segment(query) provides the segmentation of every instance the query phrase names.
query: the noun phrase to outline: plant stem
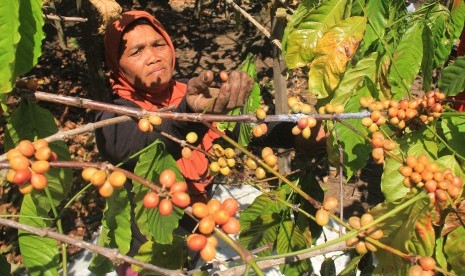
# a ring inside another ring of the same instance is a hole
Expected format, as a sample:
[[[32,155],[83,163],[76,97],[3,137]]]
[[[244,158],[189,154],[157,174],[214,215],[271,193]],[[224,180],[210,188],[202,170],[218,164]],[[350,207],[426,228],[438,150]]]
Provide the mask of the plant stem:
[[[61,220],[58,216],[58,213],[54,205],[52,197],[48,188],[46,186],[45,191],[46,195],[49,201],[52,211],[53,214],[56,220],[56,224],[58,229],[59,234],[64,234],[61,222]],[[67,276],[67,247],[65,243],[61,243],[62,263],[63,275]]]

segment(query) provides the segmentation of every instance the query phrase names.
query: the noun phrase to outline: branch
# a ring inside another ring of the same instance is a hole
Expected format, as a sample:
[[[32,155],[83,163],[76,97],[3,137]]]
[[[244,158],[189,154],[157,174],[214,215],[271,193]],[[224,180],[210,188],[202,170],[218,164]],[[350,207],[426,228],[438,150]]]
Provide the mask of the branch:
[[[232,7],[238,11],[247,19],[260,31],[268,38],[271,38],[271,35],[269,31],[259,23],[248,13],[235,3],[231,0],[226,0],[226,2],[232,6]],[[271,43],[275,44],[275,46],[281,50],[282,49],[281,42],[277,39],[272,39]]]
[[[75,17],[68,17],[57,15],[47,14],[43,14],[43,18],[47,20],[56,20],[64,22],[78,22],[82,23],[83,22],[87,22],[88,20],[87,18]]]
[[[163,112],[160,110],[156,112],[143,110],[139,108],[126,107],[77,97],[72,97],[37,91],[35,92],[27,90],[20,90],[20,97],[57,103],[83,108],[89,108],[138,118],[147,117],[152,114],[156,114],[163,119],[169,119],[181,121],[196,122],[235,122],[258,123],[259,121],[254,114],[250,115],[220,115],[214,114]],[[370,116],[372,112],[366,111],[361,112],[334,114],[289,114],[267,115],[265,119],[259,122],[297,122],[300,118],[307,117],[313,117],[318,120],[361,119]]]
[[[281,258],[270,260],[257,261],[257,264],[260,269],[263,269],[283,264],[296,262],[302,260],[310,258],[316,256],[336,251],[340,251],[348,248],[343,241],[339,243],[335,244],[312,252],[306,253],[291,257]],[[227,276],[242,275],[244,274],[247,265],[241,265],[222,271],[216,272],[215,275]]]
[[[125,255],[119,253],[117,249],[106,248],[62,234],[55,232],[45,228],[39,228],[27,225],[6,219],[0,217],[0,225],[11,227],[18,229],[37,235],[41,237],[46,237],[82,248],[86,249],[104,256],[111,260],[114,263],[119,263],[124,262],[136,265],[144,269],[150,270],[162,275],[185,275],[179,270],[171,270],[162,268],[146,263],[140,261]]]

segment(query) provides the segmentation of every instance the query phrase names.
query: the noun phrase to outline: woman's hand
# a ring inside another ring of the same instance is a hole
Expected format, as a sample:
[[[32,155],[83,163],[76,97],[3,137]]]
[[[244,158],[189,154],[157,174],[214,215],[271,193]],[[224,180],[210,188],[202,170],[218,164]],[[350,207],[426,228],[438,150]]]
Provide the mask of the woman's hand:
[[[254,80],[250,77],[245,72],[233,71],[227,76],[222,72],[224,82],[220,89],[209,88],[213,80],[213,72],[209,70],[203,72],[197,77],[190,79],[187,85],[186,98],[187,103],[191,110],[196,113],[208,112],[211,113],[223,113],[238,107],[243,106],[249,95],[253,87]]]

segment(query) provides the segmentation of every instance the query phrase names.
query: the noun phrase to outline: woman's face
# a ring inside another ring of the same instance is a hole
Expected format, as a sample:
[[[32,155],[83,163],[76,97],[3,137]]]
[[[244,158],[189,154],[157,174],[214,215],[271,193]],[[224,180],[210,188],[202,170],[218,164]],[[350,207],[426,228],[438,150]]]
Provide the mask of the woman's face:
[[[164,38],[149,25],[143,24],[137,25],[130,29],[123,35],[120,48],[122,52],[119,62],[120,69],[129,83],[137,90],[142,90],[146,92],[151,93],[169,88],[169,84],[173,76],[173,66],[172,62],[173,58],[171,50]]]

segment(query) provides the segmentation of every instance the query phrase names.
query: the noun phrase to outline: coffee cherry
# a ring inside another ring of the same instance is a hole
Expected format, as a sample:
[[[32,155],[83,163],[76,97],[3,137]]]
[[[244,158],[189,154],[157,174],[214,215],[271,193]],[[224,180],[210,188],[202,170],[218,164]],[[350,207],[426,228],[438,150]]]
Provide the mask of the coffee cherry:
[[[221,146],[222,145],[214,144],[212,147],[213,151],[215,155],[215,156],[220,157],[222,157],[224,155],[225,151]]]
[[[208,215],[200,220],[199,223],[198,229],[200,233],[207,235],[213,232],[213,231],[215,227],[215,222],[212,216],[210,215]]]
[[[212,235],[211,235],[207,237],[207,244],[209,244],[211,246],[216,247],[218,244],[218,240]]]
[[[309,139],[311,135],[311,130],[308,126],[304,128],[301,133],[303,138],[305,139]]]
[[[264,120],[266,116],[266,111],[264,109],[260,108],[256,110],[256,116],[258,120]]]
[[[230,148],[226,148],[224,151],[224,156],[229,159],[232,158],[236,157],[235,156],[235,152],[234,149]]]
[[[254,137],[258,138],[262,136],[264,134],[261,126],[259,125],[255,125],[252,130],[252,133]]]
[[[177,206],[181,208],[184,208],[190,205],[190,197],[187,193],[183,192],[176,192],[171,195],[172,199],[172,203]]]
[[[176,181],[170,188],[170,192],[173,193],[182,192],[186,192],[188,189],[187,183],[184,181]]]
[[[159,197],[157,193],[153,192],[149,192],[144,196],[143,200],[143,204],[145,208],[149,209],[157,207],[159,203]]]
[[[376,246],[371,243],[366,241],[365,244],[366,248],[370,251],[375,252],[378,250]]]
[[[160,215],[165,216],[167,216],[171,214],[173,210],[173,206],[172,201],[167,198],[163,198],[159,203],[158,208]]]
[[[334,197],[331,196],[327,197],[326,197],[323,202],[323,208],[328,211],[331,211],[336,208],[338,204],[338,200]]]
[[[151,115],[150,115],[148,119],[150,123],[154,126],[158,126],[162,124],[162,118],[157,115],[153,114]]]
[[[371,238],[378,240],[382,238],[384,234],[382,230],[380,229],[375,228],[377,227],[371,226],[373,227],[369,227],[366,231],[367,235]]]
[[[297,126],[301,129],[303,129],[308,126],[308,119],[306,118],[300,118],[298,121]]]
[[[14,176],[16,173],[16,171],[11,169],[9,169],[6,176],[6,180],[11,183],[14,183]]]
[[[42,174],[38,174],[36,173],[32,175],[30,181],[31,185],[37,190],[42,190],[46,188],[48,183],[48,181],[46,177]]]
[[[236,163],[235,159],[231,158],[227,158],[229,159],[226,159],[227,162],[227,166],[231,168],[233,168],[236,164]]]
[[[421,266],[417,265],[414,265],[410,267],[408,271],[408,276],[424,276],[424,271]]]
[[[206,262],[212,261],[216,255],[216,248],[213,246],[207,243],[207,245],[200,251],[200,255],[202,259]]]
[[[362,215],[360,219],[361,226],[363,227],[373,222],[374,220],[373,216],[370,214],[368,213],[366,213]]]
[[[221,203],[218,199],[212,198],[214,199],[210,199],[207,203],[207,207],[210,215],[214,213],[221,208]]]
[[[181,153],[182,157],[186,159],[190,159],[192,155],[192,150],[188,147],[183,147]]]
[[[227,222],[222,225],[221,224],[221,228],[225,233],[230,234],[236,234],[239,232],[240,228],[240,222],[234,217],[230,217],[230,218]]]
[[[29,181],[31,177],[31,173],[29,169],[28,168],[24,169],[16,170],[14,176],[13,175],[13,180],[12,182],[18,185],[25,183]]]
[[[293,135],[294,135],[296,136],[301,134],[302,131],[297,125],[293,127],[291,131]]]
[[[190,250],[195,251],[199,251],[203,249],[204,249],[207,244],[207,238],[203,235],[196,234],[192,234],[187,237],[187,245]]]
[[[348,222],[351,227],[355,229],[360,229],[361,227],[361,222],[359,217],[353,216],[349,218]]]
[[[277,164],[278,160],[277,156],[273,155],[275,154],[270,154],[268,155],[264,158],[265,163],[269,166],[272,167],[273,167]]]
[[[219,166],[222,167],[227,167],[228,165],[226,159],[222,157],[219,157],[217,161]]]
[[[191,144],[194,144],[198,139],[198,135],[194,132],[189,132],[186,136],[186,141]]]
[[[352,247],[356,245],[359,241],[360,240],[356,237],[351,237],[346,240],[346,245],[350,247]]]
[[[256,162],[252,159],[248,158],[246,161],[246,163],[245,163],[247,167],[253,170],[257,169],[258,166],[257,166]]]
[[[269,147],[264,147],[261,152],[261,155],[263,159],[267,156],[270,155],[274,155],[273,150]]]
[[[38,149],[37,149],[34,154],[35,159],[40,160],[49,160],[52,154],[52,152],[50,148],[48,147],[42,147]]]
[[[47,147],[49,146],[48,142],[44,139],[39,139],[35,141],[34,140],[33,144],[35,148],[35,150],[36,150],[42,147]]]
[[[28,194],[32,192],[34,188],[30,183],[22,183],[24,184],[20,184],[19,187],[18,186],[20,192],[25,195],[26,194]]]
[[[361,254],[366,254],[368,251],[366,245],[364,241],[360,241],[355,245],[355,249],[358,254],[363,255]]]
[[[226,210],[220,209],[213,213],[213,217],[216,224],[221,225],[226,223],[231,217]]]
[[[13,156],[13,157],[9,159],[10,168],[17,171],[20,170],[24,170],[29,168],[30,164],[30,163],[29,159],[21,155],[16,155],[18,156]]]
[[[221,209],[225,210],[232,218],[237,211],[239,206],[236,200],[232,198],[227,198],[229,199],[224,200],[221,205]]]
[[[219,166],[218,162],[214,161],[215,162],[211,162],[209,166],[210,172],[214,174],[218,173],[219,172],[221,167]]]
[[[153,131],[153,126],[148,119],[144,118],[143,118],[139,120],[138,125],[139,130],[145,133],[148,133]]]
[[[265,178],[266,174],[266,171],[261,167],[257,167],[255,171],[255,175],[257,179],[261,179]]]
[[[201,219],[209,215],[210,213],[207,205],[203,203],[199,202],[197,202],[192,205],[192,212],[194,216],[200,219]]]
[[[229,77],[227,72],[225,71],[221,71],[219,75],[221,80],[221,81],[226,82],[228,81]]]
[[[98,188],[99,192],[99,193],[102,197],[107,198],[111,196],[114,190],[113,186],[108,182],[110,181],[105,181],[105,183],[101,186]]]
[[[176,179],[176,175],[174,171],[169,169],[166,169],[162,171],[159,177],[159,183],[164,187],[169,188],[175,183]]]
[[[321,226],[324,226],[328,224],[329,222],[329,215],[327,211],[323,209],[319,209],[316,213],[315,218],[316,223]]]
[[[316,126],[317,125],[317,121],[314,117],[310,117],[306,120],[308,120],[308,127],[312,128]]]
[[[50,168],[50,164],[48,161],[42,160],[37,160],[39,161],[34,161],[31,165],[31,169],[36,173],[44,174],[48,172]]]
[[[84,169],[83,170],[81,174],[82,177],[85,181],[90,182],[92,177],[94,173],[98,171],[98,169],[92,167],[88,167]]]
[[[302,104],[301,108],[301,112],[304,114],[310,114],[312,112],[313,108],[311,105],[307,104]]]
[[[116,188],[121,188],[126,182],[127,178],[125,174],[123,172],[119,171],[114,171],[109,175],[108,180],[113,187]]]
[[[220,173],[225,176],[228,176],[230,173],[231,172],[230,167],[226,166],[225,167],[221,167],[220,169]]]
[[[7,158],[9,161],[14,157],[18,156],[22,156],[24,157],[20,151],[18,149],[14,148],[12,149],[10,149],[7,153]]]
[[[401,175],[405,177],[409,177],[411,175],[413,171],[411,167],[407,166],[401,166],[400,168],[399,166],[399,171]]]
[[[431,257],[422,257],[419,261],[419,265],[420,265],[422,269],[428,271],[428,270],[432,270],[434,269],[436,265],[436,261]]]
[[[27,157],[31,157],[33,156],[35,152],[35,148],[32,142],[28,140],[24,140],[20,141],[17,147],[19,151],[23,156]]]
[[[90,180],[91,183],[95,186],[103,186],[107,179],[107,174],[105,171],[101,170],[97,170],[92,176]],[[108,183],[108,184],[112,185],[109,183]]]

